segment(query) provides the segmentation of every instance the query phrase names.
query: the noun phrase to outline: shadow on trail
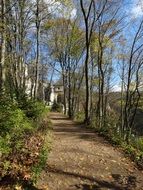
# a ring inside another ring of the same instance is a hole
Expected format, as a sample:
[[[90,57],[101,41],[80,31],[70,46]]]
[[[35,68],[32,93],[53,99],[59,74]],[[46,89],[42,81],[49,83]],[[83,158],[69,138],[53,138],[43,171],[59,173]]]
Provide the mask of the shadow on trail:
[[[96,179],[95,177],[82,175],[82,174],[71,172],[67,172],[60,169],[48,166],[47,165],[46,170],[45,168],[46,172],[54,173],[56,174],[65,175],[65,178],[69,176],[79,178],[82,180],[89,180],[90,183],[93,183],[91,184],[87,183],[83,184],[79,184],[73,185],[76,187],[83,190],[94,190],[98,189],[100,190],[102,188],[106,188],[114,190],[130,190],[135,188],[136,186],[136,177],[132,176],[122,176],[119,174],[112,174],[112,178],[115,180],[112,182],[110,182],[102,180]]]
[[[99,136],[95,134],[95,133],[94,129],[89,129],[84,127],[83,124],[74,122],[68,123],[65,124],[65,123],[61,121],[62,122],[56,123],[54,125],[54,132],[59,135],[61,134],[64,135],[71,137],[72,136],[78,136],[78,138],[83,139],[89,141],[93,141],[97,139],[97,136],[99,139]],[[109,144],[106,140],[102,139],[102,143],[103,143],[107,145],[109,145]],[[60,121],[60,120],[58,117],[56,120]]]
[[[59,118],[53,117],[51,115],[50,119],[55,120],[60,120],[58,121],[62,120],[66,121],[65,120],[69,121],[71,119],[67,117],[57,117]]]
[[[63,123],[60,124],[55,125],[57,124],[53,125],[55,126],[54,129],[55,133],[56,132],[62,133],[63,132],[69,133],[67,132],[76,132],[74,133],[79,132],[85,132],[81,129],[83,128],[81,128],[77,125],[74,125],[74,128],[72,125],[74,124],[66,124],[66,127]]]
[[[0,189],[3,189],[4,187],[8,187],[8,186],[15,189],[14,186],[18,184],[23,188],[21,189],[28,190],[43,190],[41,189],[40,189],[34,186],[32,182],[32,181],[21,179],[23,178],[19,178],[18,180],[15,178],[11,176],[5,176],[5,177],[1,179],[0,184]]]

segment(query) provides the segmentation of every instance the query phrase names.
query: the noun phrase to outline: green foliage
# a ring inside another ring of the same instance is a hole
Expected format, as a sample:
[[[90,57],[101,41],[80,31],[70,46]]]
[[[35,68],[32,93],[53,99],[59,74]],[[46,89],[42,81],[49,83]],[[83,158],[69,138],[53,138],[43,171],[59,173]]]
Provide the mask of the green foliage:
[[[125,145],[124,148],[125,146],[126,153],[131,155],[132,154],[136,155],[135,154],[136,150],[133,146],[129,145]]]
[[[21,109],[17,107],[16,103],[11,103],[11,101],[8,105],[7,99],[5,102],[1,102],[0,105],[0,132],[1,136],[0,139],[0,143],[1,161],[2,161],[0,167],[2,167],[2,171],[1,175],[3,176],[6,175],[9,169],[9,167],[5,167],[10,160],[10,155],[12,155],[18,152],[20,152],[23,146],[23,142],[24,138],[27,133],[29,134],[31,133],[34,126],[31,121],[27,118],[25,114]]]
[[[25,99],[25,100],[20,102],[20,105],[19,105],[22,110],[23,110],[27,117],[32,119],[36,119],[42,115],[43,113],[44,111],[45,113],[45,105],[41,102],[40,102],[33,100],[29,99]]]
[[[75,115],[75,120],[78,122],[83,122],[85,118],[85,116],[84,112],[80,111],[82,112],[77,112]]]
[[[24,112],[19,108],[18,107],[16,103],[13,103],[9,101],[5,100],[0,102],[0,133],[2,137],[7,136],[9,134],[11,134],[11,137],[21,136],[24,131],[31,130],[32,128],[31,122],[30,121],[26,116]]]
[[[125,153],[133,160],[138,164],[143,162],[143,139],[142,137],[138,138],[133,135],[131,135],[130,142],[130,144],[127,144],[124,139],[125,138],[121,136],[120,131],[120,130],[116,124],[116,119],[117,119],[113,114],[112,117],[106,119],[105,125],[103,125],[100,127],[99,127],[97,118],[95,116],[92,120],[92,124],[88,127],[94,128],[96,132],[97,132],[101,135],[111,143],[114,145],[116,145],[122,147]],[[140,164],[140,167],[143,168],[143,164]]]
[[[45,23],[44,28],[47,31],[51,31],[51,37],[49,42],[48,43],[50,48],[54,49],[55,47],[56,51],[54,51],[52,55],[54,58],[59,60],[59,56],[60,58],[68,48],[68,53],[72,60],[73,59],[77,59],[82,52],[83,48],[84,38],[84,34],[83,32],[75,23],[68,19],[62,18],[58,18],[57,20],[53,19],[49,20]],[[55,36],[53,32],[53,31],[57,32],[58,29],[58,35]],[[56,48],[55,45],[55,43],[56,44]],[[68,13],[69,15],[69,12]],[[56,43],[55,42],[56,40]]]
[[[138,149],[142,151],[143,153],[143,138],[139,138],[137,141],[137,145]]]
[[[47,124],[48,126],[48,120],[46,115],[48,110],[44,107],[46,106],[40,102],[38,102],[26,99],[26,98],[19,102],[19,103],[6,97],[2,97],[0,103],[0,160],[0,175],[3,177],[8,174],[12,174],[16,175],[21,171],[25,169],[23,168],[22,170],[22,160],[20,160],[28,157],[25,155],[30,155],[29,149],[27,146],[26,148],[27,144],[26,140],[31,137],[37,133],[39,133],[39,129],[42,128],[41,133],[43,130],[43,125],[45,131]],[[41,146],[42,138],[41,140],[39,139]],[[36,141],[35,142],[35,146],[37,146]],[[32,148],[34,145],[33,143]],[[15,167],[16,164],[16,169]]]
[[[40,174],[46,163],[48,154],[48,151],[43,147],[41,150],[39,157],[39,161],[37,165],[33,167],[32,171],[33,173],[33,182],[36,182],[38,177],[39,177]]]
[[[143,152],[143,137],[140,137],[132,136],[130,142],[133,147]]]
[[[49,151],[50,153],[51,147],[51,143],[52,137],[50,132],[49,131],[45,137],[43,145],[41,148],[38,161],[33,167],[32,170],[33,176],[32,178],[33,182],[36,182],[38,177],[39,177],[40,174],[46,164],[47,159],[48,155]]]
[[[55,112],[62,112],[63,110],[63,105],[59,103],[58,104],[55,100],[52,106],[51,110]]]
[[[10,153],[11,151],[11,146],[10,148],[11,141],[10,143],[11,139],[11,138],[9,134],[5,135],[4,137],[0,137],[0,151],[1,155],[5,154],[6,155]]]

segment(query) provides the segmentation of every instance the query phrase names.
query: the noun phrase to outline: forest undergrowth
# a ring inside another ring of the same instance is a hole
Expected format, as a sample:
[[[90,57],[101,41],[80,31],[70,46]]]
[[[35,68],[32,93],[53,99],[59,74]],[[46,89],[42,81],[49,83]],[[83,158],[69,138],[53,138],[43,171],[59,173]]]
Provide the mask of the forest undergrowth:
[[[9,97],[3,96],[0,103],[0,131],[1,135],[0,140],[0,185],[1,189],[15,189],[19,190],[25,187],[32,187],[36,182],[39,175],[42,170],[47,159],[48,154],[50,150],[51,134],[51,129],[52,129],[50,121],[48,117],[48,113],[49,111],[42,102],[31,100],[25,98],[19,101],[14,100],[12,101]]]

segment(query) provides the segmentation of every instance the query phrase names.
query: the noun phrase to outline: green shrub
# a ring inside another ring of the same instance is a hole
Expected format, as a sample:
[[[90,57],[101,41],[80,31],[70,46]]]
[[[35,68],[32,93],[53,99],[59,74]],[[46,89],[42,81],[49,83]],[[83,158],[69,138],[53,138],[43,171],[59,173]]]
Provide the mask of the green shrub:
[[[8,155],[12,150],[10,145],[11,143],[11,138],[9,134],[5,135],[4,137],[0,137],[0,152],[1,156],[0,157],[4,154],[4,155]]]
[[[36,119],[41,116],[42,113],[45,112],[45,105],[41,102],[40,102],[33,100],[27,99],[23,101],[21,101],[21,103],[19,105],[20,109],[24,110],[24,112],[28,118]]]
[[[30,120],[29,121],[25,114],[21,109],[16,106],[16,104],[4,104],[0,103],[0,133],[2,137],[8,134],[11,134],[11,136],[21,136],[24,131],[27,131],[32,129],[32,126]]]
[[[39,159],[39,161],[32,169],[33,176],[32,179],[34,183],[36,182],[38,178],[46,163],[48,154],[48,151],[43,147],[40,152]]]
[[[138,149],[142,151],[143,153],[143,137],[141,138],[139,138],[137,142],[137,145]]]
[[[41,148],[39,155],[39,157],[38,161],[32,168],[32,174],[33,174],[32,178],[33,182],[36,182],[40,174],[44,167],[45,167],[48,155],[48,153],[49,153],[51,149],[51,145],[52,137],[50,132],[48,132],[45,137],[43,145]]]
[[[52,106],[51,110],[55,112],[62,112],[63,110],[63,105],[59,103],[58,104],[55,100]]]
[[[4,177],[4,176],[8,174],[17,175],[16,171],[17,172],[24,170],[24,168],[22,168],[22,159],[26,159],[27,157],[30,153],[26,146],[26,138],[30,139],[30,137],[37,133],[40,127],[41,127],[42,129],[43,125],[47,125],[47,121],[43,121],[43,118],[46,117],[47,111],[43,103],[30,100],[25,100],[25,98],[22,102],[18,103],[14,100],[12,101],[11,99],[7,98],[1,98],[0,105],[0,176]],[[35,147],[37,147],[37,144],[35,144]],[[17,170],[15,167],[16,164]]]
[[[135,137],[135,136],[131,138],[131,142],[132,146],[143,152],[143,137]]]
[[[83,122],[85,118],[85,116],[84,112],[80,111],[82,112],[77,112],[75,115],[75,120],[78,122]]]

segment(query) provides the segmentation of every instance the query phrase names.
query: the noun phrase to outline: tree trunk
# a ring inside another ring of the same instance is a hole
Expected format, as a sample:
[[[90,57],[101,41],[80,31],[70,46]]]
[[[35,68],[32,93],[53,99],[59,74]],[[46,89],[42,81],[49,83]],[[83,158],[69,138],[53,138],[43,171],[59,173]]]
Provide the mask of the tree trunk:
[[[63,73],[63,81],[64,95],[64,113],[66,116],[67,112],[67,105],[66,94],[67,90],[65,89],[67,89],[66,84],[66,79],[64,71]]]
[[[68,115],[70,119],[72,117],[71,108],[71,72],[70,63],[70,59],[69,62],[69,68],[68,81],[69,85],[67,86],[69,87],[68,92]]]
[[[37,5],[36,3],[37,8],[36,13],[36,66],[35,77],[35,81],[34,94],[34,98],[38,98],[38,94],[39,80],[39,70],[40,54],[40,25],[39,10],[39,0],[37,0]]]
[[[0,83],[1,81],[1,85],[0,87],[3,92],[5,89],[6,72],[5,67],[5,60],[6,44],[6,34],[5,25],[6,27],[5,18],[5,6],[6,6],[5,2],[6,4],[5,0],[1,0],[1,12],[2,16],[1,17],[2,21],[1,19],[2,24],[2,28],[1,41],[1,66],[0,64],[1,70],[1,74],[0,78],[1,77],[0,81],[1,79]]]

